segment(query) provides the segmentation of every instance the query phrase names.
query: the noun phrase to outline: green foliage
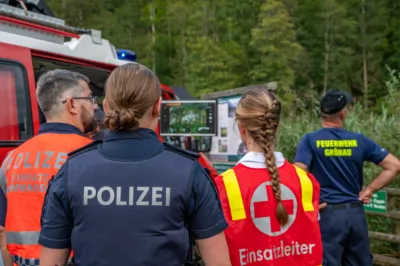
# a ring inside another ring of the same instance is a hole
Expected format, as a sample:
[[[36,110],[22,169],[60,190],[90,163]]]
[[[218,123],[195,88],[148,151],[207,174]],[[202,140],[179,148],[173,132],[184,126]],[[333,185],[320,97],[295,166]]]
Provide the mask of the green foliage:
[[[200,1],[192,0],[137,0],[133,1],[119,0],[102,0],[90,1],[68,0],[47,0],[48,3],[57,16],[64,18],[70,26],[98,29],[102,31],[102,35],[118,48],[130,49],[136,52],[139,62],[154,70],[164,84],[186,86],[194,95],[199,96],[204,93],[274,81],[278,82],[278,93],[288,101],[293,101],[304,106],[312,105],[312,99],[328,88],[339,87],[362,97],[365,91],[370,106],[387,94],[387,90],[383,89],[386,76],[385,65],[395,69],[400,69],[400,53],[397,49],[400,43],[399,19],[400,5],[398,1],[390,0],[373,1],[369,0],[358,1],[338,0],[204,0]],[[368,83],[368,89],[364,88],[364,79]],[[364,62],[366,66],[366,80],[364,76]]]
[[[261,6],[261,10],[259,16],[259,23],[252,31],[252,38],[250,44],[259,56],[254,59],[254,67],[249,74],[256,83],[265,83],[269,81],[278,81],[280,87],[285,89],[289,86],[293,84],[295,74],[292,63],[297,61],[298,55],[302,48],[297,42],[293,25],[285,6],[281,1],[275,0],[268,0]]]
[[[205,125],[207,125],[206,121],[206,117],[207,107],[203,105],[185,105],[183,106],[171,106],[169,111],[170,113],[170,122],[171,126],[167,129],[169,133],[193,133],[191,134],[200,133],[209,133],[211,129]]]
[[[386,82],[386,86],[388,91],[388,94],[382,99],[386,100],[382,102],[384,111],[385,110],[390,110],[391,115],[399,117],[400,115],[400,107],[398,103],[398,99],[400,98],[400,73],[395,70],[393,70],[389,69],[389,71],[390,79]]]
[[[231,65],[239,65],[238,60],[232,56],[219,46],[219,44],[208,37],[198,37],[188,44],[188,48],[189,54],[187,58],[187,62],[188,66],[187,71],[187,85],[191,92],[196,96],[200,96],[200,92],[211,92],[233,88],[235,81],[235,77],[228,70]]]

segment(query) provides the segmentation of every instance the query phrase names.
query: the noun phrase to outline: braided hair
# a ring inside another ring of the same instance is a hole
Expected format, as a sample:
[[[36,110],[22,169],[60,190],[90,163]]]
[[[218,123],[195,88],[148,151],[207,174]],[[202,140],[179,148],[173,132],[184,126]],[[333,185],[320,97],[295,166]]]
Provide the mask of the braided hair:
[[[281,193],[279,173],[276,164],[276,159],[274,155],[274,144],[280,119],[281,105],[275,95],[265,89],[256,89],[244,94],[240,101],[236,110],[236,119],[239,124],[246,129],[249,135],[264,153],[266,166],[271,178],[273,192],[278,204],[277,203],[276,215],[277,219],[282,226],[288,224],[288,213],[281,200]]]

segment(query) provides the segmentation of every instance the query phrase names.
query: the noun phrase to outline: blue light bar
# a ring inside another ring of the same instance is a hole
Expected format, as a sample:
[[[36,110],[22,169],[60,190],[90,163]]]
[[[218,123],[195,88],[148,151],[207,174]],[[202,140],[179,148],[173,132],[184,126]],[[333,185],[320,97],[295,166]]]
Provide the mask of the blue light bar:
[[[135,62],[136,60],[136,53],[132,51],[124,49],[118,49],[116,50],[118,58],[118,59],[128,61]]]

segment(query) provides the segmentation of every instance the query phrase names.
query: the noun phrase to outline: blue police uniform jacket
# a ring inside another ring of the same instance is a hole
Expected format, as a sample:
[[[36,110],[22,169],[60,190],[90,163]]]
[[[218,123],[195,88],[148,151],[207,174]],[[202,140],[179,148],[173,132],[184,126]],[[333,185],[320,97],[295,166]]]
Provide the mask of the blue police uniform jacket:
[[[389,152],[362,134],[348,131],[342,128],[323,128],[319,130],[305,135],[300,142],[297,149],[294,161],[306,165],[310,173],[312,173],[320,184],[321,192],[320,201],[330,204],[339,204],[349,202],[358,202],[359,193],[363,187],[363,165],[365,160],[373,163],[378,164],[389,154]]]
[[[221,232],[227,228],[213,183],[197,160],[197,154],[184,151],[160,142],[154,131],[140,128],[137,132],[107,132],[104,141],[95,142],[73,153],[51,182],[45,200],[45,208],[42,214],[42,229],[38,244],[50,248],[73,248],[75,265],[150,265],[162,265],[169,266],[184,265],[188,253],[189,241],[189,229],[195,239],[208,238]]]

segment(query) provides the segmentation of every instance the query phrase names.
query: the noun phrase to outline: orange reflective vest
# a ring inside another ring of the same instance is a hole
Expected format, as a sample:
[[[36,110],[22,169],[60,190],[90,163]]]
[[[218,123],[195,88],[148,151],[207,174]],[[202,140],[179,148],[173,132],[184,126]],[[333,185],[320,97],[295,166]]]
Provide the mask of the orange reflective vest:
[[[72,151],[81,147],[91,142],[91,139],[75,134],[44,133],[36,136],[27,141],[23,144],[9,153],[3,164],[3,171],[5,172],[6,182],[7,211],[6,222],[6,232],[7,248],[18,265],[36,265],[40,256],[41,247],[37,244],[41,227],[40,220],[45,193],[46,193],[49,180],[54,176],[67,159],[67,154]]]
[[[232,266],[246,265],[281,266],[316,266],[322,264],[322,244],[318,219],[320,186],[313,176],[285,161],[283,165],[278,168],[281,185],[281,199],[289,215],[289,223],[282,227],[276,217],[277,202],[274,195],[271,184],[271,178],[267,170],[263,168],[250,168],[240,163],[215,179],[225,217],[228,222],[229,228],[225,232],[229,248]]]

